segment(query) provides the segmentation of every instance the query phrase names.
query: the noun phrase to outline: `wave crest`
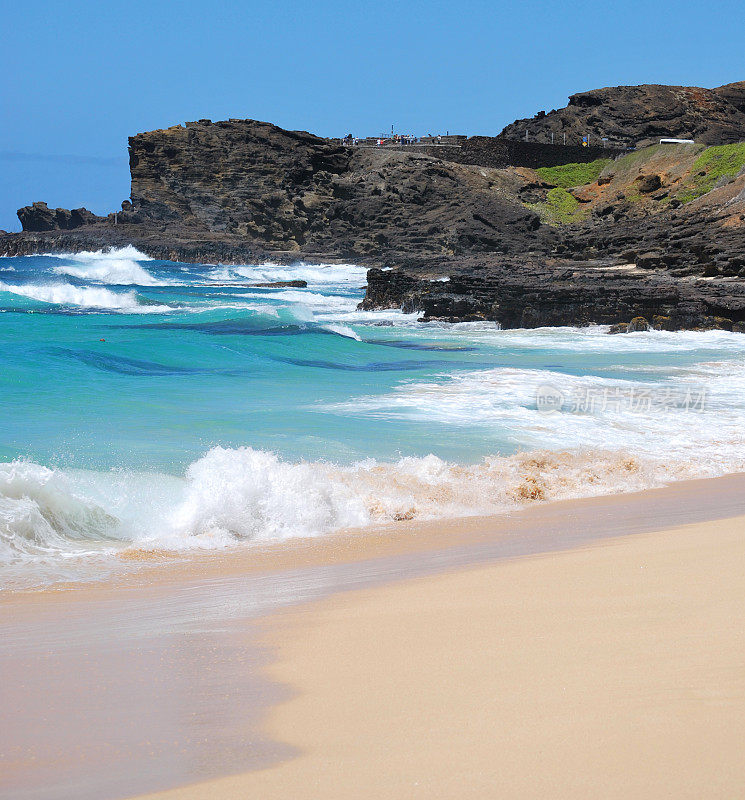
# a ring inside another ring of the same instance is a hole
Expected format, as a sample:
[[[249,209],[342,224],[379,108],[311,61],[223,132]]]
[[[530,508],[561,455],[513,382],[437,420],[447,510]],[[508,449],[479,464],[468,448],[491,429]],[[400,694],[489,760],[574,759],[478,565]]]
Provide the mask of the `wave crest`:
[[[134,291],[119,293],[101,287],[80,287],[65,283],[15,285],[0,281],[0,291],[10,293],[48,304],[129,313],[157,313],[171,310],[169,306],[159,305],[144,305],[140,303]]]
[[[65,554],[81,543],[108,540],[119,522],[95,503],[75,491],[64,473],[34,463],[16,461],[0,465],[0,556],[5,563],[12,563],[24,555]]]
[[[152,260],[131,245],[125,247],[96,251],[84,251],[77,253],[60,254],[54,257],[72,262],[55,267],[52,271],[60,275],[67,275],[82,280],[113,285],[131,285],[150,286],[162,284],[137,262]]]

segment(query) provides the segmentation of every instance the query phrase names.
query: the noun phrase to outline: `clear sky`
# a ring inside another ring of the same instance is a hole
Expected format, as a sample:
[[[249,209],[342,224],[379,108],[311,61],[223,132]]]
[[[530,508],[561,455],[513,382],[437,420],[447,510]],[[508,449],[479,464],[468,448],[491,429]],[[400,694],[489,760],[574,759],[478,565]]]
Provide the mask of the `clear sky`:
[[[328,136],[377,134],[391,128],[416,134],[442,132],[494,134],[514,119],[565,105],[569,93],[608,85],[650,83],[670,83],[712,87],[745,78],[745,14],[742,0],[723,2],[582,0],[578,2],[439,0],[336,0],[253,2],[132,0],[108,2],[37,0],[32,3],[5,1],[2,16],[4,39],[0,52],[0,229],[19,229],[14,210],[37,199],[68,207],[84,205],[101,214],[116,209],[128,195],[127,135],[201,118],[251,117]]]

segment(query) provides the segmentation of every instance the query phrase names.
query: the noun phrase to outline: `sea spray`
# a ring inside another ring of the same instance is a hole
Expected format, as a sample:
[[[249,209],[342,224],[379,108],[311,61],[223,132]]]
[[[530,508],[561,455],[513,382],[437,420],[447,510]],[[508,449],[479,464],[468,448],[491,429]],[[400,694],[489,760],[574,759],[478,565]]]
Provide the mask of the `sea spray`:
[[[473,465],[449,463],[433,455],[387,462],[368,459],[345,467],[327,462],[285,461],[274,453],[246,447],[232,448],[215,447],[189,466],[183,479],[156,473],[62,471],[23,461],[0,464],[0,569],[22,563],[57,563],[69,570],[71,559],[126,550],[173,551],[208,549],[317,536],[346,529],[391,524],[405,520],[451,518],[509,512],[541,502],[639,490],[701,475],[694,464],[640,458],[627,453],[594,451],[572,452],[537,451],[506,456],[490,456]],[[78,577],[95,577],[81,562]]]
[[[210,537],[224,543],[227,537],[259,541],[318,535],[344,527],[365,525],[369,519],[361,499],[330,473],[324,465],[304,463],[285,463],[274,454],[246,447],[235,449],[216,447],[190,466],[186,476],[187,486],[184,500],[175,511],[173,527],[183,537]]]

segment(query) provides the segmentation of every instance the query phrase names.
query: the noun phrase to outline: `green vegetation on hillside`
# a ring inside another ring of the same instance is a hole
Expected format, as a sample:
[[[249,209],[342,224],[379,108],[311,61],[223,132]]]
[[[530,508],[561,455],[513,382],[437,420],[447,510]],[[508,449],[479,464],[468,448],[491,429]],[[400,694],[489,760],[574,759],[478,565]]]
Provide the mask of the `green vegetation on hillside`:
[[[598,159],[587,163],[572,163],[551,167],[540,167],[536,171],[542,180],[546,182],[565,189],[580,186],[594,182],[606,166],[611,163],[613,159]]]
[[[529,205],[527,206],[538,214],[542,222],[552,225],[565,224],[577,221],[581,218],[582,212],[579,201],[563,188],[555,187],[548,191],[546,201]]]
[[[733,178],[745,167],[745,142],[735,144],[714,146],[708,148],[700,155],[691,168],[690,177],[685,180],[684,187],[677,195],[682,202],[686,203],[711,191],[719,179],[724,177]]]

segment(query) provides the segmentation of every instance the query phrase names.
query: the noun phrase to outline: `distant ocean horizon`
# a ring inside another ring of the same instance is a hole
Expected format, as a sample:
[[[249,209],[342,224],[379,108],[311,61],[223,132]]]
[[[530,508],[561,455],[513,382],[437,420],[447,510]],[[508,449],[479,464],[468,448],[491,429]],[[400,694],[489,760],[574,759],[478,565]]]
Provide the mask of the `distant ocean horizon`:
[[[643,489],[683,478],[711,476],[745,469],[745,336],[724,332],[650,332],[611,336],[604,327],[503,330],[493,323],[419,323],[415,313],[356,310],[363,296],[366,270],[353,264],[223,265],[156,261],[129,246],[113,251],[0,258],[0,309],[6,344],[0,354],[3,407],[0,464],[0,587],[10,589],[73,580],[94,580],[131,567],[121,555],[132,549],[171,552],[241,547],[408,519],[428,519],[514,511],[534,502]],[[251,284],[305,279],[308,288],[256,287]]]

